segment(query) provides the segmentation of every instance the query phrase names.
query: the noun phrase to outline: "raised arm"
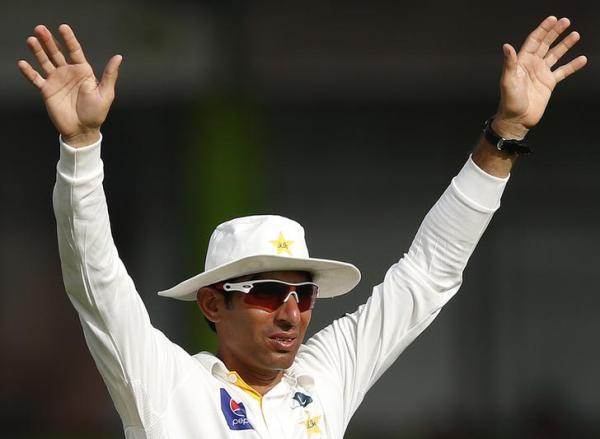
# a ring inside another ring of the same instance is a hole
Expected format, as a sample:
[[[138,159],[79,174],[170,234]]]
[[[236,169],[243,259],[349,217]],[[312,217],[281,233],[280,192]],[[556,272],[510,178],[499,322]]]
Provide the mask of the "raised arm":
[[[44,100],[49,116],[65,143],[73,147],[79,147],[92,144],[100,140],[100,127],[105,120],[115,96],[115,85],[122,56],[118,55],[113,56],[106,65],[101,81],[98,82],[90,65],[87,61],[81,46],[69,25],[63,24],[58,28],[67,49],[69,60],[63,54],[53,36],[45,26],[39,25],[34,29],[35,35],[27,38],[27,44],[40,66],[43,75],[38,72],[26,60],[19,60],[18,66],[23,75],[39,90]]]
[[[104,121],[114,97],[114,88],[121,56],[114,56],[107,64],[102,80],[98,83],[70,27],[62,24],[59,29],[69,53],[70,61],[66,59],[46,27],[37,25],[34,37],[30,37],[27,42],[43,71],[44,77],[23,60],[17,64],[23,73],[41,92],[51,119],[61,135],[60,155],[53,198],[62,271],[66,291],[79,316],[88,346],[99,370],[102,375],[126,428],[141,435],[166,409],[171,391],[179,380],[186,376],[181,365],[191,358],[152,326],[144,305],[119,255],[112,238],[108,211],[103,186],[103,163],[100,157],[100,126]]]
[[[515,157],[500,151],[482,138],[476,147],[473,155],[424,219],[408,252],[388,270],[383,282],[375,287],[369,300],[355,312],[339,319],[310,339],[298,354],[298,369],[319,371],[320,382],[315,386],[322,393],[321,398],[331,411],[338,411],[340,423],[332,427],[341,434],[367,391],[402,352],[434,319],[461,286],[463,270],[499,204],[500,199]],[[549,17],[528,37],[518,55],[509,44],[503,46],[505,61],[500,85],[501,101],[493,125],[498,134],[507,139],[521,139],[541,118],[556,84],[585,65],[586,57],[579,57],[553,71],[552,67],[580,37],[573,32],[550,50],[552,44],[569,25],[569,20]]]

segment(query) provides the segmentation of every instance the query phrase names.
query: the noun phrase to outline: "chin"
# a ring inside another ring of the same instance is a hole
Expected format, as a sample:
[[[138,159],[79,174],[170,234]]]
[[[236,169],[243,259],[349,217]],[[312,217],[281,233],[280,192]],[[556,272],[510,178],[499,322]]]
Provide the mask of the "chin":
[[[294,361],[297,352],[275,352],[272,357],[271,365],[274,369],[281,370],[287,369],[291,367]]]

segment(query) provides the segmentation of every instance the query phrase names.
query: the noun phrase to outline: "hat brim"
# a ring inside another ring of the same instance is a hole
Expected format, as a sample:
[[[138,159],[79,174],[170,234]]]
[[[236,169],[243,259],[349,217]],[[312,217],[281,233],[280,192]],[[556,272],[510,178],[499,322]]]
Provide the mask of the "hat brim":
[[[196,300],[197,291],[201,288],[221,281],[251,274],[270,271],[307,271],[313,275],[313,280],[319,287],[319,298],[335,297],[349,292],[360,282],[361,274],[357,267],[348,263],[324,259],[312,258],[300,258],[272,255],[253,255],[213,268],[188,279],[169,289],[158,292],[158,295],[187,301],[192,301]]]

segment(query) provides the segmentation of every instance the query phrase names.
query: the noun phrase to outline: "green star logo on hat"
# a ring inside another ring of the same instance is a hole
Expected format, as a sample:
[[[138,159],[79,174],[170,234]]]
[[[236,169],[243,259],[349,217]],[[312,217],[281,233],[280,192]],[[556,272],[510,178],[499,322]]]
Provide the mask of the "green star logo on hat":
[[[282,232],[280,230],[279,234],[278,239],[269,241],[270,243],[274,245],[277,250],[277,254],[286,253],[291,256],[292,254],[290,248],[290,246],[295,242],[292,240],[286,240]]]

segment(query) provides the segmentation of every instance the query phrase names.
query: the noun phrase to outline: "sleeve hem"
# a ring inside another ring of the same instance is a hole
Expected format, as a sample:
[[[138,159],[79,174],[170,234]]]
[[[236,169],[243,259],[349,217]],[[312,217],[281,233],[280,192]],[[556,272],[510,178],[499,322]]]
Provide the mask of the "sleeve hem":
[[[102,168],[102,163],[100,154],[101,150],[102,134],[100,138],[97,142],[86,146],[75,148],[69,145],[63,141],[62,137],[59,137],[60,147],[60,157],[57,166],[58,172],[66,177],[79,180],[93,177],[98,174],[98,170]]]
[[[459,173],[453,180],[453,185],[461,197],[470,204],[480,207],[482,210],[492,212],[499,208],[502,194],[510,176],[503,178],[494,176],[487,173],[477,166],[470,155],[468,160]]]

